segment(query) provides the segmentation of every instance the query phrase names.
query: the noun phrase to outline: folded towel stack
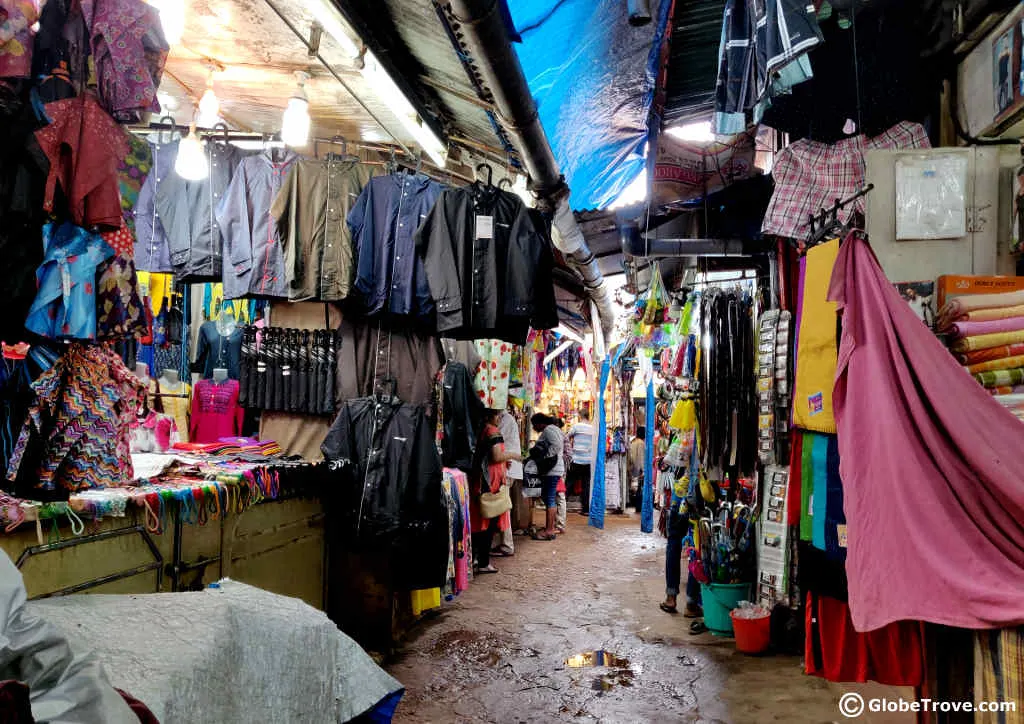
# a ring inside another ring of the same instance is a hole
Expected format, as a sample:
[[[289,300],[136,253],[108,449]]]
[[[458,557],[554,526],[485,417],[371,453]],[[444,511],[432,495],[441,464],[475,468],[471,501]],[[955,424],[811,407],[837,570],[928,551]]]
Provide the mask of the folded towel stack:
[[[949,335],[950,347],[957,359],[975,379],[1018,416],[1024,419],[1024,395],[1020,394],[1024,384],[1024,291],[962,296],[951,299],[940,309],[937,318],[938,330]]]

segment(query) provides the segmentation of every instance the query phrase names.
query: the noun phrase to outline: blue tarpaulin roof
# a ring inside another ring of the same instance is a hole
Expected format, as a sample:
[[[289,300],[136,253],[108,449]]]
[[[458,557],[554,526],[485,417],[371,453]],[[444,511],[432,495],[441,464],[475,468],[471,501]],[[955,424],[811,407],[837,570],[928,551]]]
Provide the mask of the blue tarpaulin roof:
[[[570,202],[574,210],[603,208],[611,204],[644,167],[650,117],[660,53],[672,0],[651,0],[654,22],[638,27],[629,25],[626,0],[516,0],[507,3],[515,26],[523,41],[515,46],[528,83],[538,105],[541,121],[560,167],[572,191]]]

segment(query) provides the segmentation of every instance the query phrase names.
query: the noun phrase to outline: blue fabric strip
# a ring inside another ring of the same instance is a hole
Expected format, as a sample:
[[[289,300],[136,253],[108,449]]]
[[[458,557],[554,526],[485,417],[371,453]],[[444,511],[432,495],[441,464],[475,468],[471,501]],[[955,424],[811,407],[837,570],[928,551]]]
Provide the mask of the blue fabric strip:
[[[589,525],[599,529],[604,529],[606,501],[605,479],[606,475],[607,425],[605,402],[605,397],[610,371],[610,360],[606,357],[602,363],[600,377],[600,383],[597,403],[599,424],[594,445],[596,445],[596,453],[593,476],[592,493],[590,505]]]
[[[645,445],[645,470],[642,495],[641,526],[642,532],[649,533],[653,532],[654,478],[653,462],[654,458],[655,417],[656,402],[653,379],[647,385]]]
[[[825,532],[826,526],[828,489],[827,476],[827,460],[830,435],[816,434],[813,439],[812,456],[813,479],[812,524],[812,545],[821,550],[825,550],[826,544],[826,537]]]

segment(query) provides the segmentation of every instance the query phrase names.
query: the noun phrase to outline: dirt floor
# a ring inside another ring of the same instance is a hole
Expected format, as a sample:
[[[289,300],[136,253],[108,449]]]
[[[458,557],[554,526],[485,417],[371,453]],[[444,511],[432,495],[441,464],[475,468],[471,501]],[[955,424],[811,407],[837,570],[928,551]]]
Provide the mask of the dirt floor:
[[[570,513],[570,532],[550,544],[516,537],[517,555],[493,560],[500,573],[476,578],[466,592],[412,632],[400,656],[387,668],[408,690],[394,720],[399,724],[413,722],[638,722],[816,723],[843,720],[836,706],[843,689],[803,674],[797,657],[752,657],[737,653],[732,640],[688,633],[689,620],[661,612],[657,607],[664,594],[664,538],[641,533],[636,515],[608,515],[604,532],[589,527],[579,513]],[[567,658],[593,651],[606,651],[605,666],[567,667]],[[898,689],[856,687],[866,695],[898,695]],[[865,717],[857,721],[886,722],[898,720]]]

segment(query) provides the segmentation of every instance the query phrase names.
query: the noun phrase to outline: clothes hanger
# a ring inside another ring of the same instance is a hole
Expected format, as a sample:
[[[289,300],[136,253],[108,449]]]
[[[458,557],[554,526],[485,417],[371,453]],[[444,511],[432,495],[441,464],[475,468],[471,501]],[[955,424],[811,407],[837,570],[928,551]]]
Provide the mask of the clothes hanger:
[[[476,166],[476,172],[479,177],[485,169],[487,173],[487,177],[486,186],[489,188],[493,188],[493,167],[487,163],[481,163]]]
[[[229,130],[227,126],[224,122],[217,122],[212,129],[214,131],[219,131],[221,135],[219,137],[215,136],[210,136],[223,143],[224,146],[228,146],[230,142]]]
[[[394,147],[391,147],[389,151],[389,156],[385,166],[385,171],[390,175],[396,173],[398,168],[396,160],[396,156]]]
[[[159,121],[160,127],[157,133],[157,143],[161,145],[175,141],[176,125],[174,118],[169,115],[163,115]],[[168,130],[169,136],[169,140],[165,141],[163,137],[164,130]]]
[[[422,149],[418,151],[416,158],[415,174],[418,175],[420,174],[422,169],[423,155]]]

